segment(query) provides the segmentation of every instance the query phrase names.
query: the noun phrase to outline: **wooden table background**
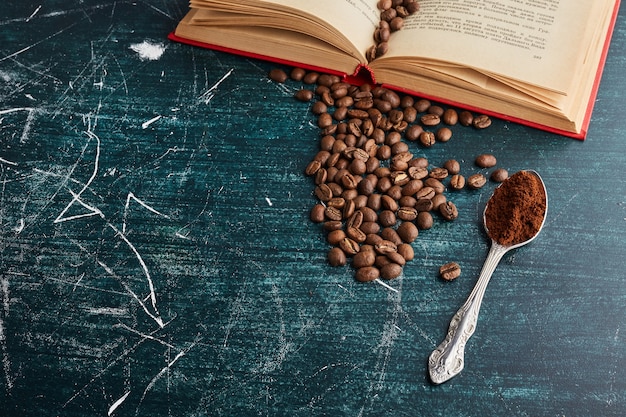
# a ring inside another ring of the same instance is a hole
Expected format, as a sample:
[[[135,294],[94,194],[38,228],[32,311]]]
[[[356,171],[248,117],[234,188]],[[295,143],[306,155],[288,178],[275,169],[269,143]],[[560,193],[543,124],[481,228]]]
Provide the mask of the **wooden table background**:
[[[349,268],[332,268],[325,263],[327,245],[318,226],[308,221],[313,186],[302,170],[317,151],[318,132],[308,106],[292,99],[298,83],[276,84],[267,79],[271,64],[168,42],[165,38],[188,8],[185,0],[108,1],[102,0],[53,0],[42,2],[7,0],[0,14],[0,413],[5,416],[617,416],[626,415],[626,169],[626,22],[622,5],[587,141],[580,142],[498,120],[485,132],[456,126],[452,141],[428,149],[412,148],[436,165],[452,157],[460,160],[465,173],[479,170],[471,162],[479,153],[490,152],[508,170],[535,169],[544,177],[551,198],[546,228],[533,244],[508,255],[498,267],[486,295],[476,333],[467,346],[466,369],[447,384],[432,386],[425,371],[428,355],[443,338],[450,319],[472,289],[488,248],[479,217],[493,186],[452,195],[461,217],[422,233],[414,245],[417,257],[390,286],[356,283]],[[450,284],[437,279],[437,266],[453,259],[462,265],[463,276]]]

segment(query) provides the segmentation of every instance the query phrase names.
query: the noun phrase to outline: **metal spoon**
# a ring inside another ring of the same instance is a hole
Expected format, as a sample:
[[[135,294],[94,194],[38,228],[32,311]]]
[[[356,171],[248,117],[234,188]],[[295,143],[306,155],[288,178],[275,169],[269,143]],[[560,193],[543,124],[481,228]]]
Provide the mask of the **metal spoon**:
[[[431,381],[436,384],[445,382],[460,373],[464,367],[464,352],[466,343],[475,331],[481,304],[486,288],[494,270],[505,253],[528,243],[535,239],[545,222],[547,210],[547,195],[544,182],[535,171],[526,171],[537,176],[543,186],[546,208],[541,225],[533,237],[523,242],[507,246],[503,246],[492,239],[489,252],[477,282],[467,300],[451,319],[447,335],[442,343],[431,353],[428,364]],[[488,229],[486,216],[487,208],[483,214],[484,229]]]

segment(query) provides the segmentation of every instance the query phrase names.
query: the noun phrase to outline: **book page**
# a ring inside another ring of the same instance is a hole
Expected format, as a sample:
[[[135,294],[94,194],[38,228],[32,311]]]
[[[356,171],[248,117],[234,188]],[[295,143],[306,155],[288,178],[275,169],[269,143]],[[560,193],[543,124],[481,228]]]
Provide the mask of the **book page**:
[[[327,22],[346,36],[365,57],[367,49],[373,44],[373,34],[379,22],[380,17],[380,13],[377,7],[377,0],[266,0],[266,2],[297,8],[317,17]]]
[[[293,15],[284,11],[292,8],[303,13],[296,13],[302,18],[313,17],[324,22],[334,30],[340,33],[354,45],[354,49],[359,51],[361,60],[365,60],[366,52],[374,43],[373,34],[379,22],[380,13],[377,7],[377,0],[241,0],[236,2],[213,0],[192,0],[191,4],[200,7],[207,5],[216,10],[231,11],[244,14],[249,13],[259,16],[281,16],[285,25],[293,25]],[[303,30],[305,24],[291,28],[295,31]],[[323,61],[317,64],[324,67]],[[319,35],[317,33],[309,33],[313,36]]]
[[[594,12],[606,10],[607,0],[579,0],[575,2],[562,0],[420,0],[420,11],[406,20],[404,28],[393,35],[389,51],[385,58],[397,56],[417,56],[460,64],[488,74],[497,74],[562,93],[566,92],[572,83],[575,71],[587,52],[585,37],[594,21]]]

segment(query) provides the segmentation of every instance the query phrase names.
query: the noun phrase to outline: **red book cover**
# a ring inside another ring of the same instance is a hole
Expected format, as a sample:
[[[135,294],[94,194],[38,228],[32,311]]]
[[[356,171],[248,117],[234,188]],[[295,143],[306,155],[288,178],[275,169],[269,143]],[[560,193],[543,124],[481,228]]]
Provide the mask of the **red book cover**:
[[[621,0],[617,0],[612,15],[592,89],[587,105],[584,119],[580,132],[572,132],[558,129],[513,116],[483,109],[441,97],[431,96],[422,92],[409,90],[399,86],[383,84],[384,87],[400,92],[413,95],[445,104],[502,119],[575,139],[584,140],[587,134],[609,48],[618,13]],[[305,64],[298,62],[226,47],[180,37],[173,32],[167,37],[173,41],[197,47],[205,48],[294,67],[299,67],[307,70],[339,75],[347,82],[358,85],[364,83],[377,84],[375,75],[366,65],[359,65],[351,75],[323,67]]]

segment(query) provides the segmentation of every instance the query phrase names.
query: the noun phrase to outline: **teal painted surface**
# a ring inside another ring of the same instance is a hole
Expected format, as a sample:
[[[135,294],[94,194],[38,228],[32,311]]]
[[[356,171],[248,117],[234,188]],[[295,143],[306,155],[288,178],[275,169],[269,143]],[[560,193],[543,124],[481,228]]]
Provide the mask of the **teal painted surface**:
[[[73,1],[5,2],[0,23],[0,389],[0,416],[19,416],[183,416],[623,416],[626,412],[626,287],[624,271],[626,248],[626,153],[625,85],[626,33],[622,7],[588,138],[583,143],[500,121],[482,133],[459,127],[450,143],[427,150],[413,148],[436,165],[452,157],[461,161],[465,172],[472,171],[473,157],[491,151],[509,171],[530,168],[542,173],[550,194],[549,216],[543,233],[533,244],[508,255],[498,267],[486,295],[476,333],[467,346],[465,371],[445,385],[432,386],[425,371],[428,355],[443,338],[449,319],[470,293],[488,248],[479,217],[491,188],[452,196],[462,216],[422,233],[414,245],[417,256],[391,290],[376,284],[354,283],[349,268],[330,268],[325,261],[326,244],[319,228],[308,221],[312,184],[301,172],[317,150],[318,133],[307,105],[292,100],[297,84],[278,85],[266,80],[270,64],[166,42],[166,35],[187,10],[186,1]],[[462,264],[462,278],[446,284],[435,277],[438,266],[453,259]],[[141,59],[142,42],[155,43],[162,56]]]

